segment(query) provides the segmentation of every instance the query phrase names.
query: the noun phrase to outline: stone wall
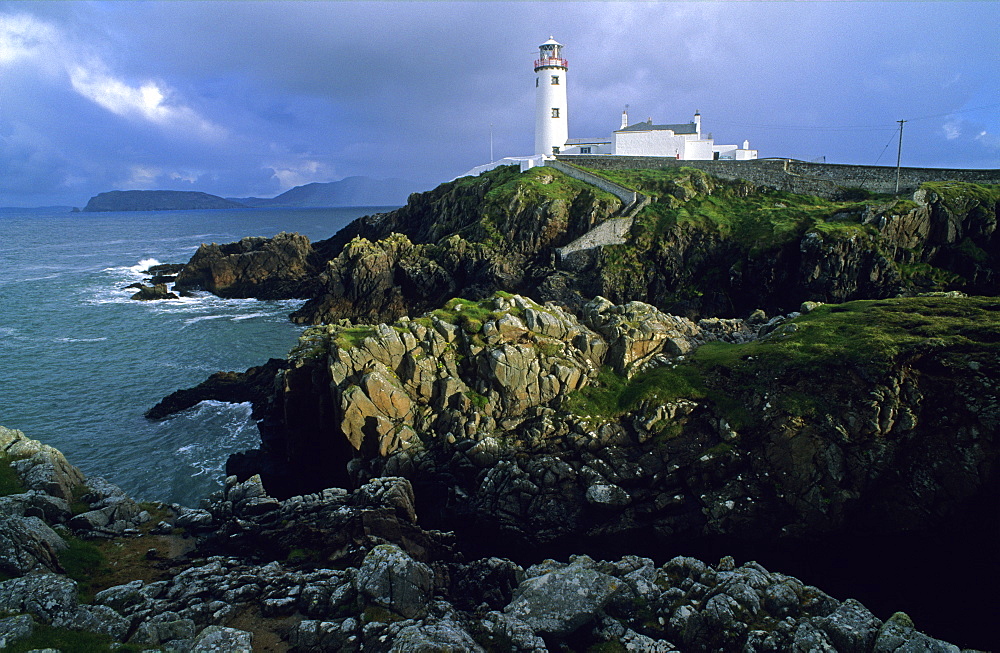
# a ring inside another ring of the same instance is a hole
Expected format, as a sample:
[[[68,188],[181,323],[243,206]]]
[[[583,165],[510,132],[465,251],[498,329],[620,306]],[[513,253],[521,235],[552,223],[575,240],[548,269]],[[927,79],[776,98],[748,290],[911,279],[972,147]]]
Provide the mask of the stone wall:
[[[616,196],[623,201],[623,208],[628,207],[638,201],[641,195],[634,190],[629,189],[604,178],[556,160],[546,159],[544,165],[558,170],[569,176],[599,188]],[[585,155],[578,158],[590,158]]]
[[[723,179],[743,179],[755,184],[775,187],[786,191],[830,197],[845,188],[858,188],[878,193],[895,193],[897,171],[895,167],[811,163],[790,159],[759,159],[747,161],[712,161],[682,160],[660,157],[589,155],[559,155],[558,160],[595,169],[650,169],[682,166],[698,168]],[[902,167],[900,171],[900,192],[912,193],[924,182],[952,180],[968,182],[996,184],[1000,183],[1000,169],[947,169]]]

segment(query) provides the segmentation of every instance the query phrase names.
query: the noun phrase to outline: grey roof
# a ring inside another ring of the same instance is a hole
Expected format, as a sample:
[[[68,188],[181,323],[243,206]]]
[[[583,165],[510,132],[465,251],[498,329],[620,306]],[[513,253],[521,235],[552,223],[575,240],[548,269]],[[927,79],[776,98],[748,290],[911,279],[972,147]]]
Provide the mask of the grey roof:
[[[666,124],[656,125],[649,122],[640,122],[615,131],[623,132],[634,131],[670,130],[677,134],[697,134],[697,127],[694,122],[682,124]]]

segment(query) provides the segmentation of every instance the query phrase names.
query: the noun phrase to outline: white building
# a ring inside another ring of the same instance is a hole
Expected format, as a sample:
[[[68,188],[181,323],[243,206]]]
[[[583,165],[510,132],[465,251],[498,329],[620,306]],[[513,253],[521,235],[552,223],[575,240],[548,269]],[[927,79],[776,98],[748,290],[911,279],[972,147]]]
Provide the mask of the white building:
[[[568,140],[568,126],[566,82],[568,63],[561,55],[562,44],[551,38],[539,46],[539,57],[534,63],[536,94],[535,127],[535,147],[534,151],[536,155],[549,155],[559,152]]]
[[[568,139],[567,73],[569,63],[562,56],[563,45],[551,38],[539,46],[539,57],[534,63],[536,94],[535,125],[535,154],[545,156],[556,154],[597,154],[627,156],[649,156],[666,157],[684,160],[748,160],[757,158],[757,151],[749,149],[749,143],[744,141],[743,146],[715,144],[711,134],[702,136],[700,113],[696,112],[692,122],[684,124],[652,124],[652,119],[629,125],[627,111],[623,111],[620,128],[612,133],[611,138]]]
[[[717,145],[710,134],[702,136],[700,114],[696,112],[692,122],[684,124],[653,124],[651,120],[629,125],[627,111],[622,112],[620,128],[605,138],[568,139],[567,61],[562,55],[563,45],[551,38],[540,45],[538,57],[534,62],[536,97],[534,154],[530,156],[508,157],[475,167],[461,176],[476,175],[503,165],[519,165],[522,171],[544,163],[544,159],[550,158],[555,154],[581,154],[666,157],[684,160],[748,160],[757,158],[757,151],[750,149],[746,140],[741,148],[736,145]]]

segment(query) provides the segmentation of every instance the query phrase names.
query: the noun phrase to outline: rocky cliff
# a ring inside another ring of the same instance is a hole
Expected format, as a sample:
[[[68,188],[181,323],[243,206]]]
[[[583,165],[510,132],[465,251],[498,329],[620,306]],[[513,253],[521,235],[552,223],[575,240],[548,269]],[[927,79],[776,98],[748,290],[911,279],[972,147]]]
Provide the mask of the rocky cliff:
[[[242,482],[259,474],[268,493],[280,499],[333,487],[357,488],[387,477],[408,479],[425,526],[457,533],[461,547],[487,555],[562,553],[658,553],[687,541],[703,551],[710,541],[815,552],[805,567],[814,570],[841,545],[856,552],[848,567],[866,563],[869,548],[917,558],[915,570],[945,549],[981,562],[998,578],[987,554],[997,527],[997,348],[1000,337],[997,300],[950,291],[995,294],[999,187],[928,182],[910,199],[883,197],[830,201],[710,177],[694,169],[604,172],[615,181],[654,198],[635,218],[624,243],[583,250],[561,260],[556,250],[620,214],[620,200],[547,168],[523,173],[504,168],[417,195],[401,210],[360,219],[326,242],[301,243],[290,263],[257,265],[260,253],[296,237],[202,248],[183,274],[252,295],[275,279],[269,297],[294,289],[311,299],[292,318],[310,325],[269,389],[255,398],[262,447],[230,458],[228,469]],[[970,625],[968,609],[956,609],[942,621]],[[948,546],[948,533],[967,546],[963,554]],[[853,583],[868,584],[866,572],[854,572]]]
[[[884,621],[855,599],[841,601],[793,577],[724,556],[715,566],[680,555],[662,564],[636,555],[605,562],[577,555],[564,562],[549,560],[526,567],[502,558],[469,559],[454,551],[452,535],[419,526],[412,487],[404,478],[376,478],[352,492],[336,488],[280,501],[268,495],[256,476],[240,484],[234,477],[200,509],[136,503],[109,482],[84,476],[57,451],[0,426],[0,551],[0,646],[14,650],[121,650],[121,642],[146,650],[243,652],[251,650],[296,651],[485,651],[608,650],[678,651],[741,650],[959,651],[957,647],[919,632],[907,614],[896,612]]]
[[[268,284],[267,296],[309,297],[307,304],[292,316],[297,322],[386,321],[431,310],[455,295],[478,300],[497,290],[521,293],[542,301],[554,300],[575,311],[598,294],[617,302],[644,301],[666,311],[691,317],[740,317],[759,307],[772,313],[788,312],[804,301],[835,302],[938,290],[960,290],[976,294],[992,294],[999,262],[996,229],[1000,192],[996,186],[951,182],[926,183],[909,199],[886,197],[836,201],[784,192],[743,182],[718,180],[694,168],[598,172],[654,198],[636,217],[624,243],[589,249],[559,261],[558,250],[618,214],[621,200],[548,167],[522,173],[505,166],[475,178],[464,178],[411,197],[407,207],[360,219],[329,240],[302,244],[296,278],[287,280],[284,266],[261,266],[258,251],[265,244],[209,246],[198,252],[181,284],[254,296],[256,286]],[[231,279],[220,286],[204,280],[204,268],[220,265]]]
[[[998,479],[996,353],[1000,332],[996,300],[952,297],[899,299],[825,306],[791,320],[686,320],[637,302],[617,306],[601,298],[586,304],[580,320],[558,306],[502,294],[480,302],[453,301],[426,316],[390,324],[316,327],[307,330],[277,378],[261,424],[267,470],[250,465],[278,493],[313,491],[331,484],[357,484],[381,475],[403,475],[439,502],[426,507],[451,527],[461,519],[536,544],[564,536],[751,534],[757,538],[812,535],[862,528],[878,532],[918,530],[937,525],[988,498]],[[234,471],[250,458],[235,458]]]

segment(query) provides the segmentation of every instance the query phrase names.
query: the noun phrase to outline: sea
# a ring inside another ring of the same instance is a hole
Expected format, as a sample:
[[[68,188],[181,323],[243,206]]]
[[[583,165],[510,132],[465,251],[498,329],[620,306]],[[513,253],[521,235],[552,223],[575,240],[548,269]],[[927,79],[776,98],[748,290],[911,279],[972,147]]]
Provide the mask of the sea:
[[[355,218],[396,207],[360,207],[317,209],[254,209],[92,213],[55,209],[0,209],[0,424],[59,449],[87,475],[104,477],[138,499],[194,506],[223,483],[225,461],[230,454],[258,446],[259,438],[250,405],[207,401],[162,421],[148,421],[142,414],[173,390],[195,386],[217,370],[241,371],[287,353],[303,329],[287,319],[304,300],[261,301],[253,299],[223,299],[204,292],[190,298],[145,302],[131,300],[130,284],[148,278],[143,271],[159,263],[186,263],[202,243],[228,243],[246,236],[270,237],[282,231],[303,233],[312,241],[328,238]]]

